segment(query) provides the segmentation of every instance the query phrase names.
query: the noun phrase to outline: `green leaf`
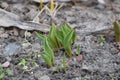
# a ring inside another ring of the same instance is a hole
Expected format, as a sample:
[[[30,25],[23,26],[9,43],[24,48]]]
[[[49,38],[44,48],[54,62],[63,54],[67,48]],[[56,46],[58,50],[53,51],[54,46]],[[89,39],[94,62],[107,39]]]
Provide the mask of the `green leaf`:
[[[69,24],[65,23],[64,26],[63,24],[60,30],[55,24],[52,24],[49,32],[48,37],[42,36],[44,35],[38,34],[36,33],[40,39],[44,40],[44,49],[46,54],[45,55],[49,57],[50,60],[53,64],[54,60],[54,55],[53,51],[57,51],[58,49],[59,48],[64,47],[68,55],[71,56],[72,55],[71,46],[73,42],[74,42],[76,38],[76,34],[74,30],[74,29],[71,28]]]
[[[72,29],[68,23],[65,23],[65,25],[63,27],[65,31],[66,32],[70,32]]]
[[[69,31],[73,30],[72,29],[68,23],[65,24],[67,30]]]
[[[102,46],[103,44],[105,41],[105,40],[104,36],[101,35],[99,39],[99,42]]]
[[[52,39],[48,37],[47,40],[49,45],[51,49],[54,49],[55,47],[54,43],[50,40]]]
[[[71,57],[72,57],[72,54],[71,45],[67,47],[65,47],[65,51],[66,50],[68,56]]]
[[[66,58],[65,53],[63,59],[62,64],[63,68],[65,73],[66,73]]]
[[[62,26],[61,28],[63,35],[64,38],[68,32],[65,28],[65,26]]]
[[[74,30],[72,31],[74,31],[72,39],[72,43],[75,42],[76,38],[76,34]]]
[[[58,65],[56,67],[56,71],[59,72],[60,72],[60,69]]]
[[[74,29],[71,28],[69,24],[68,23],[64,23],[66,24],[62,25],[62,29],[63,37],[65,37],[72,29],[74,31],[73,37],[72,38],[72,42],[74,42],[76,38],[76,33],[75,33]]]
[[[62,43],[64,38],[63,35],[62,31],[58,31],[60,32],[57,32],[56,37],[59,42]]]
[[[114,30],[117,43],[118,42],[120,42],[120,26],[116,20],[114,23]]]
[[[0,62],[0,71],[2,68],[2,64]]]
[[[48,43],[47,37],[44,44],[44,48],[45,52],[49,57],[50,59],[51,57],[51,61],[54,62],[54,54]]]
[[[57,42],[56,33],[58,29],[54,24],[52,24],[48,37],[51,43],[51,48],[59,48],[59,46]]]
[[[65,38],[66,35],[67,34],[73,29],[69,26],[70,25],[66,23],[62,25],[62,31]]]
[[[45,41],[45,36],[37,32],[36,33],[37,37],[42,40]]]
[[[45,54],[42,54],[41,56],[48,65],[50,67],[52,67],[52,63],[50,59],[50,57]]]
[[[74,31],[72,39],[72,44],[74,42],[76,38],[76,34],[74,28],[73,30],[67,22],[66,25],[69,32],[72,30]]]
[[[23,66],[23,69],[26,70],[28,69],[28,66]]]
[[[24,67],[26,63],[25,59],[22,59],[19,63],[18,65],[23,65]]]
[[[69,57],[73,56],[72,55],[71,47],[72,43],[72,38],[74,31],[72,29],[71,32],[69,32],[66,36],[63,41],[65,42],[63,42],[64,44],[63,45]]]
[[[53,37],[54,38],[55,33],[58,28],[56,28],[58,27],[54,24],[53,23],[50,29],[49,36]]]
[[[77,46],[77,52],[79,56],[80,54],[80,45]]]
[[[60,48],[62,45],[63,38],[63,34],[61,30],[57,29],[55,35],[56,40],[58,48]]]
[[[71,43],[74,31],[72,29],[65,37],[63,41],[64,41],[63,44],[64,42],[64,47],[69,47],[67,46],[71,45]]]
[[[0,75],[0,79],[3,79],[5,77],[5,73],[1,73]]]
[[[7,74],[11,73],[11,71],[8,67],[6,71]]]

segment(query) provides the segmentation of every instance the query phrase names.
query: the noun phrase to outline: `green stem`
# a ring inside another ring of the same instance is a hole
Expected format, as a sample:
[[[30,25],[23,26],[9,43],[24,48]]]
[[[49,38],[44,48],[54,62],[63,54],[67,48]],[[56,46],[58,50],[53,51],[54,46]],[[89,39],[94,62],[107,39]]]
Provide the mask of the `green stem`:
[[[72,57],[72,54],[71,47],[65,48],[66,51],[68,56],[71,57]]]

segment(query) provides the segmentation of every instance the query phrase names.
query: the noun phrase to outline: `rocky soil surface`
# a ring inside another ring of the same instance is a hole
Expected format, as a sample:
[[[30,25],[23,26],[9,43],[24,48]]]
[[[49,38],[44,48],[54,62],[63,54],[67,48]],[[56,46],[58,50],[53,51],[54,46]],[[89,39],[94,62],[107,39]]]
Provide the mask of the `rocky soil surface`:
[[[51,12],[47,6],[49,6],[49,2],[45,2],[44,5],[44,10],[40,11],[39,7],[39,3],[34,0],[1,0],[0,3],[0,62],[3,66],[5,71],[5,69],[9,68],[11,70],[11,74],[6,74],[5,78],[2,80],[119,80],[120,78],[120,43],[116,43],[113,28],[113,23],[115,19],[120,19],[120,1],[118,0],[105,0],[105,4],[100,3],[96,0],[85,0],[87,1],[82,0],[76,1],[78,0],[72,1],[68,0],[68,1],[61,0],[56,3],[58,3],[58,7],[61,6],[60,9],[53,12]],[[35,33],[36,31],[45,34],[47,34],[50,28],[50,25],[52,22],[59,26],[65,22],[67,22],[72,26],[70,27],[74,28],[77,34],[77,39],[75,43],[73,44],[72,48],[73,54],[72,58],[67,57],[67,70],[65,74],[62,67],[62,62],[63,56],[65,52],[64,50],[59,50],[57,54],[55,56],[55,63],[53,67],[49,68],[41,57],[40,55],[43,53],[43,41],[39,40]],[[26,62],[27,69],[23,69],[23,66],[19,65],[20,61],[24,59]],[[80,46],[80,55],[78,55],[78,53],[77,48],[79,44]],[[60,70],[58,73],[56,70],[57,66],[59,66]],[[105,40],[101,43],[101,38],[102,36]]]

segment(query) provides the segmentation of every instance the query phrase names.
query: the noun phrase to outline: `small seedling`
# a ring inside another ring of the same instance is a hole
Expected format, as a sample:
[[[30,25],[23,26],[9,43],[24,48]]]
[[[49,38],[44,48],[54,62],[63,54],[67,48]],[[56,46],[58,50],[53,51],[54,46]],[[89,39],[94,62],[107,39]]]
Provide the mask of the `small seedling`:
[[[101,35],[99,39],[99,42],[102,46],[104,44],[105,40],[105,38]]]
[[[58,30],[57,25],[56,27],[53,23],[50,29],[50,31],[47,37],[49,46],[51,47],[53,51],[57,51],[59,47],[60,48],[62,46],[60,42],[58,41],[56,36],[58,35],[56,34]],[[40,39],[44,41],[45,41],[46,36],[43,35],[36,32],[36,34],[38,37]]]
[[[63,45],[66,51],[68,56],[71,57],[72,55],[71,46],[72,48],[72,42],[71,44],[72,40],[72,37],[74,32],[72,31],[70,31],[65,37],[63,41]]]
[[[66,58],[65,53],[62,61],[62,66],[65,74],[66,72]]]
[[[115,20],[114,25],[114,29],[116,42],[120,42],[120,25],[117,20],[116,22]]]
[[[60,29],[56,26],[53,24],[52,25],[50,29],[50,31],[47,37],[48,40],[47,40],[50,47],[53,51],[57,51],[59,48],[64,47],[64,48],[66,51],[68,56],[71,57],[72,55],[72,50],[71,49],[72,45],[76,39],[76,34],[74,30],[75,29],[73,29],[66,23],[65,25],[64,23]],[[45,41],[45,36],[38,33],[35,34],[39,37],[37,38],[39,38],[44,41]]]
[[[48,39],[50,47],[55,51],[56,51],[62,46],[60,42],[59,40],[58,42],[57,35],[58,37],[57,33],[59,30],[56,25],[52,24],[50,31],[48,35]]]
[[[44,44],[44,48],[45,54],[42,54],[41,56],[48,65],[50,67],[52,67],[54,63],[54,54],[48,43],[48,39],[46,37]]]
[[[81,52],[80,48],[80,45],[77,45],[77,54],[80,55],[80,50]]]
[[[62,29],[58,29],[60,30],[58,31],[56,36],[58,40],[62,45],[66,51],[68,56],[71,57],[72,56],[72,52],[71,49],[72,45],[76,39],[76,34],[74,30],[74,29],[71,28],[69,24],[65,23],[67,24],[63,24],[61,28]]]
[[[10,73],[11,73],[11,71],[8,67],[7,69],[3,69],[1,62],[0,64],[0,79],[6,78],[5,77],[6,75]]]
[[[18,65],[23,66],[23,70],[27,70],[28,68],[27,64],[26,66],[26,61],[27,60],[23,59],[18,63]]]
[[[58,65],[57,64],[56,69],[57,73],[61,72],[60,71],[60,69]]]

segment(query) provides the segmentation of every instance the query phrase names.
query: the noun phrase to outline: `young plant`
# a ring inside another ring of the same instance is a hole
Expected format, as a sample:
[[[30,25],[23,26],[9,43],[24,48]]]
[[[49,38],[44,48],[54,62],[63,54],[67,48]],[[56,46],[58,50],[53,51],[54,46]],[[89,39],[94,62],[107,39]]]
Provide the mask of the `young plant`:
[[[105,38],[101,35],[99,39],[99,42],[102,46],[105,41]]]
[[[116,22],[115,20],[114,25],[114,29],[116,42],[120,42],[120,25],[117,20]]]
[[[0,64],[0,80],[4,78],[5,78],[6,75],[12,72],[11,71],[9,68],[8,68],[4,70],[1,63]]]
[[[81,52],[80,48],[80,45],[77,45],[77,54],[80,55],[80,50]]]
[[[72,45],[74,42],[76,38],[76,35],[74,29],[71,28],[68,24],[64,24],[63,26],[62,24],[61,30],[60,30],[58,35],[57,36],[58,41],[59,40],[66,51],[68,56],[71,57],[72,56],[72,52],[71,49]]]
[[[55,26],[53,23],[50,30],[50,31],[48,35],[48,39],[50,47],[55,51],[57,51],[62,45],[60,41],[58,41],[57,36],[58,36],[57,32],[60,30],[56,27],[58,26]]]
[[[76,34],[74,30],[75,29],[72,29],[68,23],[64,23],[62,26],[62,31],[64,38],[65,38],[68,33],[72,31],[73,31],[73,34],[71,38],[71,43],[73,43],[76,39]]]
[[[60,69],[58,65],[57,64],[56,69],[57,73],[61,72],[60,71]]]
[[[64,48],[66,51],[69,57],[73,56],[72,55],[72,53],[71,49],[72,45],[74,42],[76,38],[76,34],[74,30],[75,29],[73,29],[67,24],[61,25],[63,26],[59,29],[58,27],[57,29],[57,25],[56,27],[53,23],[50,29],[50,31],[47,37],[47,40],[50,47],[53,51],[57,51],[59,48],[64,47]],[[39,38],[43,40],[44,42],[45,40],[45,36],[38,33],[35,34],[39,37],[37,38]]]
[[[60,42],[60,41],[57,40],[57,34],[58,36],[57,32],[60,30],[56,27],[58,26],[55,26],[53,23],[50,29],[50,31],[47,37],[49,46],[50,46],[53,51],[57,51],[62,45]],[[36,34],[38,37],[40,39],[44,41],[45,41],[45,38],[47,38],[43,35],[36,32]]]
[[[44,48],[45,54],[42,54],[41,56],[48,65],[50,67],[52,67],[54,63],[54,54],[48,43],[48,39],[46,37],[44,44]]]
[[[68,33],[66,37],[65,37],[63,41],[63,45],[69,57],[73,56],[72,55],[71,46],[72,48],[72,38],[74,31],[72,31]]]
[[[23,70],[27,70],[28,68],[27,64],[26,66],[26,61],[27,60],[23,59],[18,63],[18,65],[23,66]]]
[[[66,58],[65,53],[62,61],[62,66],[65,74],[66,72]]]

